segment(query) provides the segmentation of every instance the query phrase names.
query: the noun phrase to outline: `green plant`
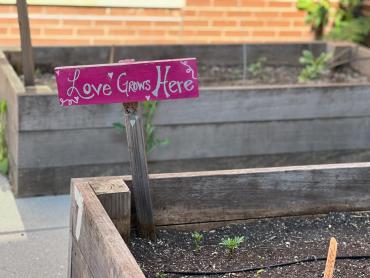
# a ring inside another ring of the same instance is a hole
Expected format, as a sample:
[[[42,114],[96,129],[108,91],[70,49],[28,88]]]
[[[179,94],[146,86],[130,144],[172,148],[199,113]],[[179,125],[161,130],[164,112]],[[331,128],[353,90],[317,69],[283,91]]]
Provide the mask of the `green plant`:
[[[156,272],[156,278],[165,278],[168,276],[162,272],[158,272],[157,274]]]
[[[144,133],[145,131],[146,143],[146,151],[147,155],[150,155],[155,148],[161,145],[168,145],[170,141],[169,140],[168,138],[164,139],[159,139],[155,137],[155,127],[153,124],[153,120],[157,107],[157,102],[153,101],[154,102],[144,102],[143,105]],[[116,122],[112,125],[116,131],[120,133],[124,133],[125,132],[125,128],[122,123]]]
[[[263,69],[265,65],[266,59],[265,57],[259,57],[255,63],[253,63],[248,66],[248,72],[250,72],[253,76],[254,77],[259,76],[263,71]]]
[[[0,103],[0,172],[5,175],[8,173],[8,166],[9,168],[8,161],[8,155],[6,142],[5,137],[5,127],[6,123],[5,120],[7,109],[7,103],[5,100],[1,100]]]
[[[258,278],[261,277],[261,274],[267,271],[264,269],[259,269],[254,276],[254,277]]]
[[[196,251],[199,251],[200,249],[200,244],[203,239],[203,235],[201,233],[197,232],[193,232],[191,235],[194,240]]]
[[[151,102],[144,102],[143,107],[143,115],[145,119],[145,124],[144,129],[145,127],[146,141],[146,148],[148,155],[157,147],[163,145],[167,145],[169,144],[169,140],[168,138],[164,139],[159,139],[155,137],[155,127],[153,124],[153,120],[157,107],[157,103],[158,102],[155,101]]]
[[[231,254],[234,250],[239,248],[240,244],[244,242],[244,236],[235,236],[234,238],[230,238],[222,239],[223,240],[219,243],[222,247],[223,246],[228,249]]]
[[[323,38],[324,30],[329,20],[330,4],[329,0],[297,0],[297,8],[306,12],[307,14],[306,19],[306,23],[311,25],[311,29],[314,33],[315,39],[319,40]]]
[[[301,71],[298,78],[300,83],[301,82],[308,82],[306,81],[317,79],[328,67],[328,63],[332,57],[332,53],[321,53],[319,57],[315,58],[312,52],[307,50],[304,50],[299,60],[300,64],[304,65],[305,66]]]
[[[362,11],[363,1],[361,0],[340,0],[339,7],[336,12],[334,20],[333,26],[327,37],[330,39],[339,40],[351,41],[357,43],[365,43],[366,39],[370,32],[370,16],[365,16]]]
[[[261,277],[261,274],[267,271],[264,269],[259,269],[254,276],[254,277],[258,278]]]

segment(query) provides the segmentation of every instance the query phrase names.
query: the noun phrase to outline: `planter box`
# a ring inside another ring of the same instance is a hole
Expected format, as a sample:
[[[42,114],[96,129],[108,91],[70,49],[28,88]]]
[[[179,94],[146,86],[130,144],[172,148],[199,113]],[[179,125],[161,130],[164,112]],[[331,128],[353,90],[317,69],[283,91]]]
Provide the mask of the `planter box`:
[[[239,223],[251,218],[304,215],[309,215],[339,211],[370,210],[369,184],[370,180],[370,163],[343,164],[287,167],[232,170],[150,175],[150,181],[155,223],[157,227],[193,230],[211,228],[233,223]],[[130,193],[131,181],[129,176],[73,179],[71,184],[70,263],[70,277],[144,277],[138,265],[128,249],[130,224]]]
[[[169,138],[171,143],[155,150],[150,157],[149,169],[152,173],[276,166],[370,161],[370,83],[363,84],[319,85],[291,85],[202,88],[199,99],[160,103],[154,120],[159,138]],[[125,174],[129,173],[128,155],[124,135],[118,134],[111,126],[122,119],[121,105],[107,105],[61,108],[58,103],[56,93],[47,87],[24,88],[10,64],[19,69],[19,52],[0,53],[0,96],[8,100],[8,121],[7,134],[9,150],[11,184],[16,196],[23,196],[68,193],[67,182],[74,177],[103,176]],[[368,60],[359,60],[358,57],[369,56],[369,50],[348,44],[336,46],[323,43],[309,44],[166,46],[115,47],[116,57],[128,57],[140,60],[198,56],[200,65],[245,66],[245,59],[250,63],[260,56],[267,57],[269,64],[296,63],[303,49],[310,49],[317,54],[329,48],[335,48],[337,52],[344,48],[350,49],[353,57],[352,66],[370,76]],[[110,47],[35,48],[36,65],[41,68],[50,68],[61,65],[107,63]]]

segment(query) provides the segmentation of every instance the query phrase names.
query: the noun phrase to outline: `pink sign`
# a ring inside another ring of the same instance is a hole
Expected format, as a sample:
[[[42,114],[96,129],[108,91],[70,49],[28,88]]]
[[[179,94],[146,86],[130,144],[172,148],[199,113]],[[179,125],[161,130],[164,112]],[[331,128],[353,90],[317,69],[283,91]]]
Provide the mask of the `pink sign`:
[[[55,68],[55,73],[58,90],[58,95],[61,106],[98,104],[119,103],[163,100],[198,97],[198,81],[197,64],[195,58],[183,59],[155,61],[136,62],[99,65],[60,67]]]

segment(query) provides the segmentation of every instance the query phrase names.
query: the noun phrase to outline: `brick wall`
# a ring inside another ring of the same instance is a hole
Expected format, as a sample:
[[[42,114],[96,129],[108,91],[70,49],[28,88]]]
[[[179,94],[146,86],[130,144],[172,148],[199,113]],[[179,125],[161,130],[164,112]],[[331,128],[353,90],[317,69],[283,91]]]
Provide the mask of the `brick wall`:
[[[186,7],[182,9],[146,9],[124,8],[95,8],[73,7],[29,6],[30,21],[33,45],[101,45],[124,44],[160,44],[260,42],[289,41],[307,41],[313,39],[309,29],[304,23],[305,13],[296,10],[296,0],[187,0]],[[0,46],[19,46],[19,33],[15,6],[0,5]]]

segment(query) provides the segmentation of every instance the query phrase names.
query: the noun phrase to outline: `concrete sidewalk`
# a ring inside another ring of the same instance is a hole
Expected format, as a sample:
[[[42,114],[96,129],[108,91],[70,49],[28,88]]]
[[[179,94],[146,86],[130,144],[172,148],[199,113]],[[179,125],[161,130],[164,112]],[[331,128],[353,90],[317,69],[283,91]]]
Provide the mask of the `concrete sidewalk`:
[[[15,277],[24,278],[67,277],[68,237],[69,211],[69,195],[58,196],[25,198],[15,199],[9,187],[9,183],[5,177],[0,176],[0,278],[10,278]]]

